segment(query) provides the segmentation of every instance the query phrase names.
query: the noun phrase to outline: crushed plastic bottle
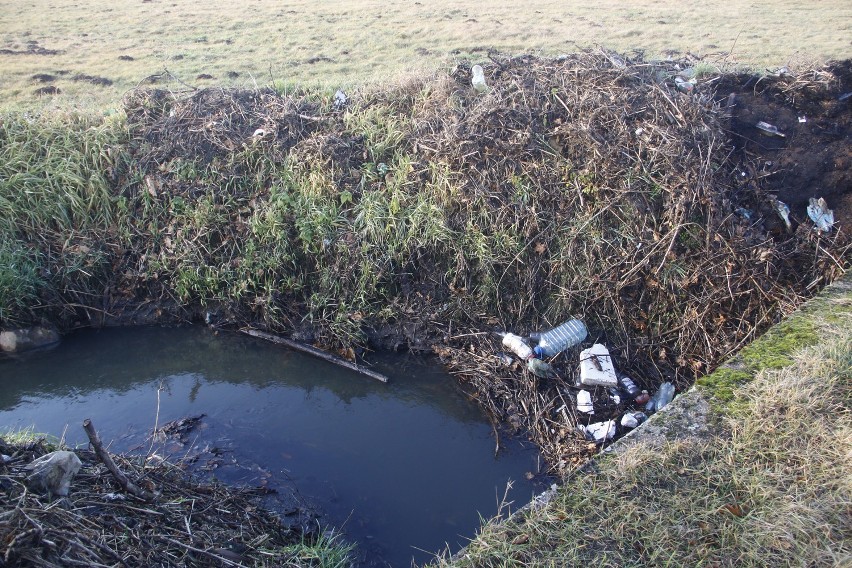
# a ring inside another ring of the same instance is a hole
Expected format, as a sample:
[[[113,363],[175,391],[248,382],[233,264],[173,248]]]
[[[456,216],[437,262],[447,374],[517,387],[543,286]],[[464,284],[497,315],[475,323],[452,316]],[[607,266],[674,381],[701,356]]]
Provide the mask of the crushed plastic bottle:
[[[538,345],[533,349],[537,357],[552,357],[564,350],[578,344],[584,340],[588,334],[587,328],[582,321],[576,319],[572,319],[565,322],[552,330],[541,333],[530,334],[530,340],[538,341]]]
[[[554,378],[557,376],[551,365],[544,361],[531,356],[527,361],[527,367],[530,372],[536,376],[542,378]]]
[[[499,333],[502,337],[502,344],[513,352],[519,357],[524,360],[530,359],[534,356],[532,348],[525,342],[523,338],[514,334],[506,332],[507,333]]]
[[[658,390],[648,402],[645,409],[650,412],[656,412],[661,410],[673,399],[675,390],[673,384],[669,382],[662,383]]]

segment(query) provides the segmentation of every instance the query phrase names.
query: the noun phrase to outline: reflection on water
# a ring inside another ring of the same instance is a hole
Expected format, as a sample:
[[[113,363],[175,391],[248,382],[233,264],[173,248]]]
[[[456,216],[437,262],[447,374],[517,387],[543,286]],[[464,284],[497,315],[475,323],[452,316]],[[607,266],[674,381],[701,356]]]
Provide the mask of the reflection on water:
[[[224,481],[293,489],[324,513],[323,521],[342,528],[347,536],[356,541],[367,564],[409,566],[412,556],[420,563],[447,544],[455,551],[477,530],[480,515],[493,516],[509,479],[514,484],[510,496],[516,508],[529,500],[535,490],[524,474],[537,469],[537,452],[517,441],[501,439],[501,454],[495,459],[493,433],[488,421],[457,389],[452,378],[433,364],[407,356],[383,356],[375,367],[392,379],[387,385],[311,357],[239,335],[216,335],[203,328],[135,328],[82,332],[69,337],[56,349],[0,362],[0,429],[28,428],[64,437],[69,444],[86,443],[81,421],[89,417],[115,452],[142,446],[158,415],[159,424],[193,415],[205,414],[201,427],[190,433],[189,446],[215,448],[232,467],[211,472]],[[177,453],[180,448],[167,444],[159,450]]]

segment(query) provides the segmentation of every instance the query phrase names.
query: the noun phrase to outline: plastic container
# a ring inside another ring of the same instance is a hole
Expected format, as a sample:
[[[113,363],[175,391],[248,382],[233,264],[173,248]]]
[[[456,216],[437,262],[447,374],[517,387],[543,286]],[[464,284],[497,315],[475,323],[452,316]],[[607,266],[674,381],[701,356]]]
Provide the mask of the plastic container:
[[[524,360],[530,359],[534,356],[532,348],[526,343],[522,337],[507,332],[502,334],[502,344],[507,348],[513,352],[519,357]]]
[[[652,412],[660,411],[663,408],[673,399],[675,390],[673,384],[669,382],[666,382],[660,385],[659,389],[648,402],[646,406],[646,410]]]
[[[622,377],[618,379],[620,386],[624,392],[628,394],[629,398],[635,400],[641,393],[641,391],[637,385],[633,382],[631,378],[626,376],[622,376]]]
[[[594,410],[590,392],[585,390],[580,390],[577,394],[577,410],[582,413],[593,415],[594,414]]]
[[[530,372],[536,376],[542,378],[555,378],[556,374],[552,367],[549,364],[542,360],[531,356],[527,361],[527,367]]]
[[[529,335],[531,340],[538,341],[538,345],[534,349],[534,353],[539,357],[552,357],[564,350],[580,343],[587,337],[588,333],[586,326],[582,321],[576,319],[572,319],[565,322],[559,326],[549,331]]]
[[[485,80],[483,68],[479,65],[475,65],[471,68],[472,78],[472,85],[476,91],[481,93],[486,92],[488,88]]]

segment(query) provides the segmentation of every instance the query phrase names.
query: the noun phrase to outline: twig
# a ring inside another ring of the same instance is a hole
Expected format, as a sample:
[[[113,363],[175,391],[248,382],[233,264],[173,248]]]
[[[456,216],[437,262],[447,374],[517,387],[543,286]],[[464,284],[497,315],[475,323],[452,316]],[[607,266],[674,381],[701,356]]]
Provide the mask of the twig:
[[[104,449],[101,441],[90,419],[83,420],[83,427],[97,456],[107,468],[123,489],[135,496],[147,502],[151,502],[156,499],[156,495],[135,485],[124,474],[117,466],[108,452]]]
[[[389,379],[385,375],[360,366],[355,363],[348,361],[317,348],[279,336],[250,328],[240,329],[241,333],[269,341],[315,356],[332,363],[355,371],[374,379],[387,383]]]

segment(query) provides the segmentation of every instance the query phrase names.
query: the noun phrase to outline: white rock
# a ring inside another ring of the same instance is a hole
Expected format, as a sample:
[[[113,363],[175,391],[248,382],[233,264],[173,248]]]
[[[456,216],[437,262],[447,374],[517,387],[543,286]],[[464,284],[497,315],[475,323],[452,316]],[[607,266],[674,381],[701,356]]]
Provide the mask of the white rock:
[[[591,347],[580,352],[580,382],[584,385],[594,386],[617,387],[618,383],[617,378],[610,354],[605,346],[601,344],[595,344]]]
[[[60,336],[56,330],[36,326],[36,327],[6,331],[0,332],[0,350],[11,353],[24,351],[56,343],[60,340]]]
[[[56,451],[38,458],[24,468],[32,473],[27,476],[27,481],[30,486],[47,492],[52,495],[67,496],[70,489],[70,483],[83,464],[74,452],[68,451]]]

